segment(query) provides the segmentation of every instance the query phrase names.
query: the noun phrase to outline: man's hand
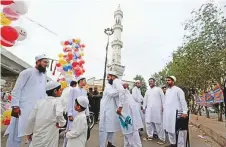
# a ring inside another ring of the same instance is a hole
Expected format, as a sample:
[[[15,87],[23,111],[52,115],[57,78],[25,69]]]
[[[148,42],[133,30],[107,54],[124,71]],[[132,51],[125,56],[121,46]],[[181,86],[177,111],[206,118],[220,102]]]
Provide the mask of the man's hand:
[[[181,117],[185,118],[189,115],[186,114],[182,114]]]
[[[28,141],[32,141],[32,133],[31,135],[27,135],[27,139]]]
[[[119,115],[121,115],[122,107],[120,107],[118,108],[116,113]]]
[[[69,121],[73,121],[73,117],[71,116],[68,117]]]
[[[18,118],[19,118],[20,114],[21,116],[21,111],[19,106],[14,106],[16,107],[12,107],[11,117],[12,116]]]
[[[60,128],[59,125],[58,121],[56,124],[57,129],[58,128]]]

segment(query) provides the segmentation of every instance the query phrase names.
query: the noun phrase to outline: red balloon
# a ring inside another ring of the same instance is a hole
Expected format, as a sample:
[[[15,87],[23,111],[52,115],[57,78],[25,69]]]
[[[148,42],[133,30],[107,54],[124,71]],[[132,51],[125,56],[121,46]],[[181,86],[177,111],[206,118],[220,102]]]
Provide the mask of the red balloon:
[[[76,62],[73,62],[72,65],[74,67],[75,67],[80,63]]]
[[[1,44],[3,46],[8,47],[12,47],[15,43],[15,41],[11,41],[10,43],[10,41],[6,42],[2,40],[1,41],[0,45]]]
[[[10,26],[5,26],[1,27],[1,37],[5,39],[3,40],[10,41],[14,41],[18,39],[19,35],[15,28],[14,28]]]
[[[1,0],[1,4],[4,5],[9,5],[13,3],[13,0]]]
[[[69,45],[69,43],[70,42],[66,41],[65,40],[64,45]]]
[[[57,63],[56,66],[59,67],[62,65],[59,63]]]
[[[83,44],[81,44],[81,48],[85,48],[85,45]]]
[[[82,69],[83,74],[85,71],[85,69]]]

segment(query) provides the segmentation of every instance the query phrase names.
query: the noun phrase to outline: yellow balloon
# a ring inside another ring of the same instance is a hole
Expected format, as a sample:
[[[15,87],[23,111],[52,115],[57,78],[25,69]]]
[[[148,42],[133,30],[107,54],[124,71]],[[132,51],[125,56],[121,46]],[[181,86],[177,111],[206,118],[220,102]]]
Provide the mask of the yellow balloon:
[[[80,43],[80,39],[75,39],[74,42],[78,44]]]
[[[65,55],[61,53],[57,55],[59,56],[57,57],[61,58]]]
[[[60,58],[59,61],[60,64],[63,65],[64,65],[66,61],[62,58]]]
[[[73,72],[71,71],[66,72],[69,74],[67,75],[72,75]]]
[[[1,19],[0,17],[1,23],[1,25],[6,26],[10,25],[11,24],[11,20],[6,17],[5,16],[2,12],[1,14]]]
[[[80,55],[83,56],[84,56],[84,52],[80,52]]]

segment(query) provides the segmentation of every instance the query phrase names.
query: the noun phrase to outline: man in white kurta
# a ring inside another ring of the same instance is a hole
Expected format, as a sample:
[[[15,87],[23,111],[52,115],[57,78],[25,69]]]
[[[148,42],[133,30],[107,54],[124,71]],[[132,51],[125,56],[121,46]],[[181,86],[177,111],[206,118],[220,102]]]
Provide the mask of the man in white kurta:
[[[9,134],[7,142],[6,147],[20,147],[21,145],[22,137],[25,136],[25,128],[27,124],[27,120],[31,112],[36,104],[37,100],[44,98],[46,95],[45,89],[45,85],[47,81],[46,76],[46,68],[48,64],[48,62],[47,57],[43,54],[44,55],[40,55],[35,58],[36,62],[36,64],[35,68],[30,68],[25,70],[21,72],[17,80],[13,90],[12,93],[12,110],[14,113],[14,117],[12,117],[9,127],[7,129],[6,134],[10,133]]]
[[[116,103],[116,99],[118,96],[119,95],[116,89],[113,89],[112,84],[107,83],[103,93],[103,96],[101,100],[100,108],[100,112],[99,131],[99,146],[101,147],[105,147],[107,142],[108,146],[114,146],[115,142],[114,143],[114,138],[115,132],[119,131],[120,129],[120,125],[118,120],[118,116],[116,113],[117,106]]]
[[[165,140],[165,135],[163,127],[163,110],[164,96],[163,92],[161,88],[155,86],[155,79],[151,78],[149,80],[150,89],[147,90],[145,94],[143,108],[144,106],[145,111],[145,115],[146,129],[148,137],[148,140],[152,140],[153,138],[154,132],[156,127],[157,134],[160,140],[158,143],[159,144],[164,144]]]
[[[53,81],[49,81],[46,85],[46,92],[48,96],[47,95],[44,99],[38,100],[38,101],[35,107],[31,113],[28,119],[26,129],[26,134],[30,140],[32,140],[30,147],[56,147],[58,146],[59,136],[59,131],[58,124],[60,128],[61,127],[62,127],[66,124],[66,120],[64,119],[63,112],[63,108],[57,99],[59,99],[62,93],[60,87],[61,89],[60,83]]]
[[[126,99],[125,97],[125,102],[123,103],[128,103],[129,105],[129,109],[131,110],[131,114],[133,129],[133,137],[131,137],[133,141],[131,142],[133,143],[131,146],[129,141],[128,138],[124,137],[124,146],[141,147],[142,147],[142,145],[139,134],[139,127],[140,129],[143,125],[142,121],[138,122],[140,121],[136,120],[137,117],[139,117],[140,113],[141,112],[137,111],[136,106],[134,102],[134,99],[133,99],[131,94],[128,88],[129,88],[129,87],[128,83],[124,83],[123,86],[126,91],[125,95]]]
[[[138,80],[136,81],[135,82],[135,86],[132,90],[132,96],[136,103],[136,107],[137,111],[141,112],[140,113],[140,116],[136,118],[136,120],[144,122],[143,121],[144,117],[143,119],[143,113],[141,109],[142,104],[141,104],[143,101],[143,96],[141,94],[140,88],[141,84],[139,80]]]
[[[187,110],[188,112],[187,104],[185,99],[185,95],[181,88],[178,87],[173,84],[176,82],[176,77],[172,76],[169,77],[167,77],[167,81],[168,89],[166,90],[164,106],[163,109],[164,109],[163,120],[163,124],[164,128],[168,134],[169,139],[170,143],[169,147],[176,147],[176,134],[175,130],[176,118],[176,112],[177,110],[182,112],[181,118],[182,117],[186,118],[187,116]],[[180,146],[179,143],[178,145]],[[181,137],[183,137],[182,135]],[[183,145],[183,142],[182,143]]]

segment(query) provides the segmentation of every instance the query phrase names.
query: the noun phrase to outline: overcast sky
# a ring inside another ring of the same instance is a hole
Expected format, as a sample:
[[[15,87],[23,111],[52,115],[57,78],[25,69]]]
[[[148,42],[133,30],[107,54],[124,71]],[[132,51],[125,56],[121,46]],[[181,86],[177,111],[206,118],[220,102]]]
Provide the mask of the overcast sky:
[[[123,79],[128,80],[132,80],[136,74],[142,75],[146,80],[154,73],[160,71],[170,59],[171,53],[181,45],[184,32],[182,23],[186,20],[190,18],[190,12],[194,9],[198,8],[207,0],[29,0],[29,12],[16,22],[12,23],[13,26],[18,25],[26,29],[28,36],[26,40],[22,42],[20,42],[12,48],[8,48],[13,53],[27,62],[32,65],[34,65],[34,58],[37,54],[44,53],[53,58],[58,58],[57,55],[62,52],[62,46],[60,45],[60,41],[74,38],[79,38],[86,44],[84,60],[86,61],[85,66],[86,72],[83,76],[90,77],[102,78],[103,74],[105,54],[105,49],[107,38],[103,30],[114,25],[114,12],[120,3],[124,15],[122,23],[124,29],[122,33],[122,40],[124,44],[122,51],[122,65],[126,65],[125,75]],[[26,19],[26,16],[50,29],[58,34],[58,36],[53,35],[44,29]],[[217,1],[219,5],[225,4],[225,0]],[[47,74],[51,76],[51,71]]]

